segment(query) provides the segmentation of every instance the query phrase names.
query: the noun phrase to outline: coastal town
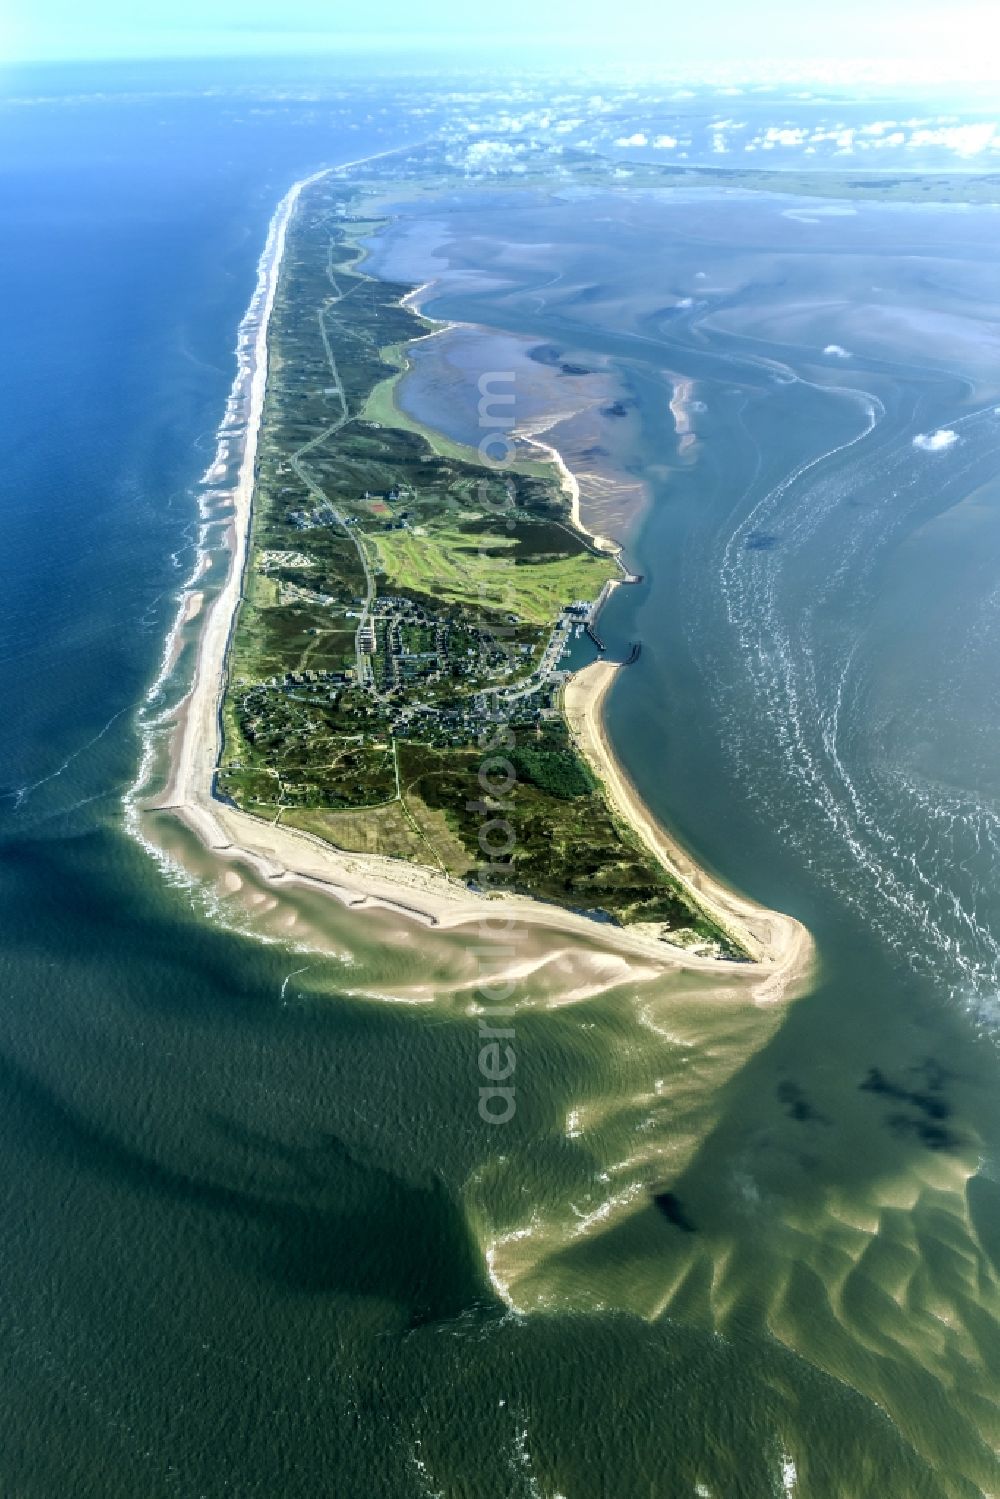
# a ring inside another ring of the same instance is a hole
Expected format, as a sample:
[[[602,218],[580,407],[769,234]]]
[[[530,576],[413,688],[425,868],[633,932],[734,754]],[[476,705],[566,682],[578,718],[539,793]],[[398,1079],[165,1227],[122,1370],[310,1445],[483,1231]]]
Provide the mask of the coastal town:
[[[243,734],[253,746],[288,717],[281,704],[297,703],[351,716],[362,736],[376,724],[396,738],[417,737],[431,743],[464,743],[484,733],[498,718],[517,726],[534,727],[559,718],[558,698],[569,675],[564,663],[572,640],[587,634],[600,652],[605,648],[595,628],[598,604],[579,599],[565,606],[539,652],[529,641],[511,648],[490,629],[431,613],[424,605],[409,598],[391,595],[375,598],[355,634],[356,664],[335,669],[292,670],[246,687],[239,700]],[[288,596],[298,602],[311,602],[304,590],[288,589]],[[639,647],[635,645],[629,660],[637,658]],[[308,725],[318,727],[315,715]]]

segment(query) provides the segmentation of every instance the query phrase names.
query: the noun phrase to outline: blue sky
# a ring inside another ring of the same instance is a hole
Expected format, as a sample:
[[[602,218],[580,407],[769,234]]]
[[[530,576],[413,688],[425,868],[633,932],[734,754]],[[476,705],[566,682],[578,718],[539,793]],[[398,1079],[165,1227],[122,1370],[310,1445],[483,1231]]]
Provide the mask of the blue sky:
[[[923,71],[937,64],[951,71],[979,71],[1000,53],[1000,0],[960,0],[948,8],[926,0],[713,0],[709,3],[675,0],[0,0],[0,52],[8,60],[290,54],[320,50],[477,52],[485,60],[498,48],[507,53],[531,41],[555,57],[585,54],[676,67],[709,63],[756,63],[769,59],[904,59]]]

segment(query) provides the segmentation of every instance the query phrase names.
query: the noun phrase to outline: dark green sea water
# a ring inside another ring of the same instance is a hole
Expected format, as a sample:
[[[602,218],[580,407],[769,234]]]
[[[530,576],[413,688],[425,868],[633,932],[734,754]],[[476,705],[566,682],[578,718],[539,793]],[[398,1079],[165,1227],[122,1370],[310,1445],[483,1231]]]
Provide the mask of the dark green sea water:
[[[594,971],[586,943],[547,954],[533,941],[517,998],[518,1114],[500,1131],[480,1122],[470,943],[298,899],[252,918],[204,860],[201,883],[161,869],[123,829],[123,802],[140,754],[135,713],[151,680],[195,537],[192,494],[232,379],[230,352],[273,201],[315,159],[295,134],[262,166],[253,150],[224,172],[231,138],[201,156],[209,182],[147,177],[152,122],[121,182],[106,184],[109,119],[72,169],[37,199],[38,173],[57,169],[38,138],[4,209],[19,235],[17,348],[3,400],[18,421],[6,522],[2,680],[7,699],[0,860],[1,1490],[24,1499],[239,1495],[611,1499],[691,1495],[971,1495],[996,1489],[999,1225],[994,846],[996,447],[988,285],[992,221],[929,215],[799,224],[773,203],[527,204],[477,207],[477,246],[446,225],[456,265],[506,244],[508,290],[440,290],[434,309],[543,341],[605,368],[630,404],[620,454],[652,479],[651,503],[627,543],[647,582],[617,596],[603,623],[612,650],[641,637],[644,654],[616,688],[609,719],[617,747],[650,802],[721,874],[810,924],[820,944],[816,984],[787,1009],[758,1009],[737,980]],[[672,374],[694,379],[696,444],[681,452],[668,407]],[[61,280],[53,244],[59,225],[90,274]],[[944,426],[960,437],[929,454],[911,439]],[[68,343],[90,362],[60,378]],[[435,416],[432,381],[412,396]]]

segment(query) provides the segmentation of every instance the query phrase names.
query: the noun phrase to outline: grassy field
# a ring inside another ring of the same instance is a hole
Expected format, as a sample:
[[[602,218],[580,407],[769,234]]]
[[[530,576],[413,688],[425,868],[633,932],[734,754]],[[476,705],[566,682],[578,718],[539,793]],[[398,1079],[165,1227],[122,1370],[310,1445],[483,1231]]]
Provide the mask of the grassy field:
[[[460,878],[473,873],[474,861],[440,809],[429,807],[413,789],[406,789],[404,796],[380,806],[346,811],[305,808],[286,809],[281,813],[281,822],[311,833],[348,852],[367,853],[402,859],[434,868]]]
[[[516,562],[517,539],[507,535],[476,539],[461,530],[439,527],[422,535],[410,530],[386,532],[372,538],[382,560],[389,589],[405,593],[410,590],[468,605],[514,613],[521,619],[540,626],[553,623],[562,608],[574,599],[595,597],[606,580],[619,574],[615,562],[584,551],[552,561]]]

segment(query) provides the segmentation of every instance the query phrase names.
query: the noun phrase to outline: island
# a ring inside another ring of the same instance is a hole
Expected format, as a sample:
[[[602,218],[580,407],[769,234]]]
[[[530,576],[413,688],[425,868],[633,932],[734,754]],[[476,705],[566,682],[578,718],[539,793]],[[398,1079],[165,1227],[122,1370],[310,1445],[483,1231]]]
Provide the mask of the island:
[[[397,201],[437,202],[462,172],[431,146],[320,170],[293,185],[274,213],[237,343],[237,372],[202,487],[200,541],[148,700],[141,771],[125,803],[128,828],[165,867],[199,879],[211,867],[224,894],[254,886],[267,911],[280,892],[311,891],[356,912],[374,912],[443,931],[476,929],[503,968],[501,933],[520,927],[572,937],[645,973],[667,967],[746,975],[754,1002],[769,1004],[796,990],[813,961],[813,939],[800,921],[759,904],[716,879],[654,816],[613,750],[603,717],[607,696],[628,663],[600,650],[601,608],[615,589],[635,584],[617,544],[584,528],[576,480],[554,447],[510,425],[502,391],[488,380],[481,389],[490,441],[468,448],[404,411],[396,390],[415,342],[443,331],[415,307],[422,289],[368,272],[364,256]],[[542,159],[517,181],[518,193],[547,180]],[[182,678],[188,683],[180,700],[166,690]]]
[[[520,893],[606,921],[658,927],[675,942],[734,958],[745,954],[740,942],[648,848],[609,798],[566,718],[564,652],[586,630],[595,640],[598,609],[617,585],[634,581],[613,544],[585,533],[573,502],[572,480],[549,456],[506,430],[503,389],[484,392],[495,423],[480,452],[440,437],[399,412],[393,393],[410,342],[434,330],[409,304],[414,288],[377,279],[362,270],[359,240],[377,226],[351,211],[351,189],[333,177],[310,185],[289,225],[268,331],[268,378],[258,442],[250,538],[239,608],[228,654],[217,794],[259,819],[312,834],[339,849],[425,864],[477,890]]]

